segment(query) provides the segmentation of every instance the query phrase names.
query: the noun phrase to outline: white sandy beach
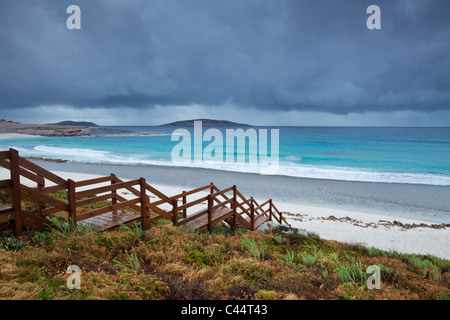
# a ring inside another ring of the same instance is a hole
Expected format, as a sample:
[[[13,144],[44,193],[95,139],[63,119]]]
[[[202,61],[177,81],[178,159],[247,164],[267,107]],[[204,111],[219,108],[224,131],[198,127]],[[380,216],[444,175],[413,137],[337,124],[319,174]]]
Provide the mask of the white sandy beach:
[[[27,138],[36,137],[35,135],[31,135],[18,133],[0,133],[0,139],[12,139]]]
[[[373,246],[382,249],[414,254],[431,254],[444,259],[450,259],[450,231],[446,228],[432,228],[430,222],[374,214],[363,212],[304,205],[281,202],[274,202],[280,211],[285,212],[285,216],[294,228],[302,229],[319,234],[320,238],[351,243],[360,243],[369,247]],[[98,177],[98,175],[66,172],[54,172],[59,176],[77,181]],[[152,186],[169,196],[180,193],[186,188],[152,184]],[[0,180],[9,178],[9,172],[2,168],[0,172]],[[34,187],[34,183],[25,179],[21,182]],[[417,225],[423,224],[427,226],[409,228],[404,225]],[[260,204],[267,199],[256,199]],[[399,222],[405,226],[392,223],[395,221]],[[126,192],[123,196],[129,196]]]

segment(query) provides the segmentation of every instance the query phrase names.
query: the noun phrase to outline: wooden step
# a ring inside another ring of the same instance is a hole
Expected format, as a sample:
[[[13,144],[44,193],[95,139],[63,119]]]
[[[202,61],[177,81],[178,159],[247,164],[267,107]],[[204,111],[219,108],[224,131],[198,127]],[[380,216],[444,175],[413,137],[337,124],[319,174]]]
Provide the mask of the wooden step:
[[[10,207],[2,204],[0,204],[0,223],[8,223],[12,218],[13,208]]]
[[[13,211],[13,208],[2,204],[0,204],[0,214],[3,213],[8,213]]]
[[[195,229],[201,231],[207,230],[208,225],[208,215],[206,210],[202,210],[192,215],[195,215],[201,212],[205,211],[205,214],[202,215],[193,220],[190,221],[182,225],[182,229]],[[214,210],[211,215],[211,219],[212,225],[214,225],[229,218],[233,213],[233,209],[225,207],[221,207]],[[183,220],[178,221],[181,223]]]
[[[118,213],[109,212],[93,217],[80,221],[79,224],[84,225],[90,226],[96,231],[103,231],[113,229],[118,227],[121,223],[131,227],[134,222],[140,222],[141,216],[137,214],[120,211],[116,212]]]
[[[270,218],[266,216],[260,215],[259,216],[255,216],[254,221],[254,230],[255,230],[261,226],[263,224],[271,220],[270,219]],[[247,222],[251,224],[251,220],[249,216],[244,216],[246,217],[243,217]]]
[[[238,219],[236,221],[236,228],[244,229],[248,229],[249,228]],[[233,226],[233,217],[231,217],[225,220],[230,226]]]

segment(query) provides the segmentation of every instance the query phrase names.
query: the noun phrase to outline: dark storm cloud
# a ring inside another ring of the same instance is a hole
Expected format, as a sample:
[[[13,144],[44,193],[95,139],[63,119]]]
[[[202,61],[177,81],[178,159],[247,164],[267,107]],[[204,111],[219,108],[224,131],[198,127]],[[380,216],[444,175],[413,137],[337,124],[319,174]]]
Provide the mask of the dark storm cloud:
[[[450,2],[446,0],[397,0],[393,1],[371,0],[326,1],[322,0],[178,0],[129,1],[111,0],[31,1],[17,0],[0,2],[0,108],[19,108],[43,105],[64,105],[76,107],[121,107],[146,108],[158,105],[186,105],[195,104],[216,106],[228,102],[242,108],[252,107],[268,110],[304,110],[337,113],[408,110],[429,112],[450,109],[450,18]],[[372,4],[380,5],[382,13],[382,29],[374,31],[366,28],[366,8]],[[71,4],[80,5],[82,15],[81,30],[67,30],[66,25],[66,7]]]

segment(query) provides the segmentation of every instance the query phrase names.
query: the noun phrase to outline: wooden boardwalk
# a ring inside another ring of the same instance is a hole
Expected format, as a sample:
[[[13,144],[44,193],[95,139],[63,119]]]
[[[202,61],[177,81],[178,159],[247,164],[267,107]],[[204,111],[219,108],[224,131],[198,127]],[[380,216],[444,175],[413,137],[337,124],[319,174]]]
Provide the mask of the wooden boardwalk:
[[[79,223],[82,225],[88,226],[92,228],[96,231],[104,231],[116,228],[121,224],[125,225],[130,226],[135,222],[141,222],[141,215],[131,213],[127,212],[119,211],[117,213],[109,212],[93,217],[84,220]]]
[[[226,189],[220,189],[212,183],[208,185],[172,196],[167,196],[146,182],[144,178],[124,182],[113,174],[103,177],[80,181],[66,180],[24,158],[20,157],[17,150],[11,148],[7,151],[0,151],[0,165],[10,171],[10,179],[0,180],[0,190],[11,193],[11,207],[0,207],[0,223],[9,222],[14,215],[15,234],[20,237],[24,227],[44,231],[48,222],[47,217],[64,211],[74,224],[91,225],[95,230],[102,231],[115,228],[122,223],[128,225],[139,221],[145,230],[151,224],[163,219],[171,221],[173,226],[185,229],[210,230],[220,222],[228,223],[233,229],[240,228],[254,230],[269,221],[289,224],[270,199],[261,204],[252,198],[246,198],[233,186]],[[37,205],[39,212],[33,213],[22,211],[22,199]],[[65,192],[67,201],[58,200],[50,195],[55,192]],[[31,188],[21,183],[24,178],[36,183],[36,188]],[[101,202],[110,204],[97,209],[95,204]],[[198,210],[198,206],[204,206],[205,202],[207,207]],[[81,213],[76,209],[80,207],[84,208]]]

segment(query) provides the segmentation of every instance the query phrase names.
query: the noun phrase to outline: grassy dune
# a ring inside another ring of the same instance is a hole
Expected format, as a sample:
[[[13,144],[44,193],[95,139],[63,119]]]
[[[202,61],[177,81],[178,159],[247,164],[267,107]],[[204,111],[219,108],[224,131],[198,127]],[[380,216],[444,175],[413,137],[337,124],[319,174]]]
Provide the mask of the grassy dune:
[[[278,233],[275,229],[264,232],[239,232],[235,235],[232,231],[224,227],[215,228],[212,234],[181,230],[162,223],[144,231],[138,224],[131,228],[123,226],[114,231],[97,233],[85,228],[71,228],[62,216],[48,222],[53,227],[44,233],[28,231],[22,239],[11,238],[9,229],[1,230],[0,245],[0,299],[434,299],[450,299],[450,284],[449,261],[439,259],[433,256],[418,256],[385,251],[356,244],[347,244],[324,240],[315,234],[301,235]],[[81,289],[69,290],[65,284],[69,275],[65,272],[71,264],[81,267]],[[375,264],[381,268],[381,289],[368,290],[366,283],[368,276],[366,268]],[[24,209],[34,211],[32,204],[24,203]],[[99,203],[93,206],[99,207],[107,203]],[[65,198],[61,193],[54,197]]]

